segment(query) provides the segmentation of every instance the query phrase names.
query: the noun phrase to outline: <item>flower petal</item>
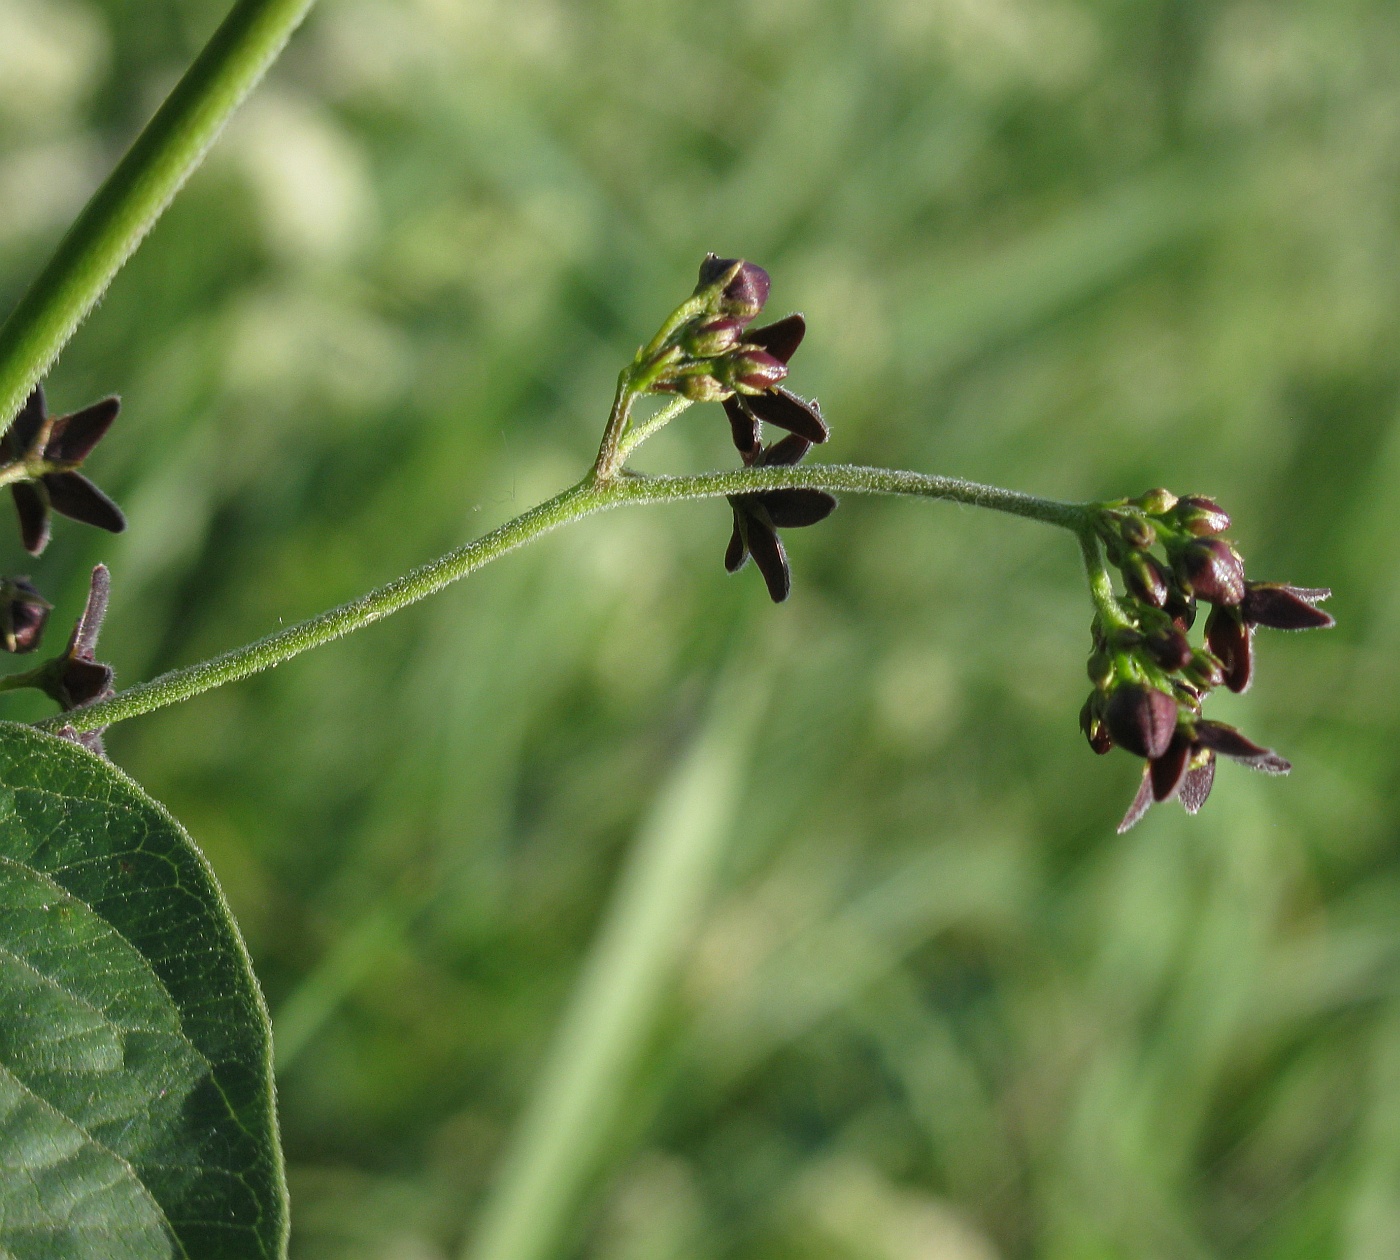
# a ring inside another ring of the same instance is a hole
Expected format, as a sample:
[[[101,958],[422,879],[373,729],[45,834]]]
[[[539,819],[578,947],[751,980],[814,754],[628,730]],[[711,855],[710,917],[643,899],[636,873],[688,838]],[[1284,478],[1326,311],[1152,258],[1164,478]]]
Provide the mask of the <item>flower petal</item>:
[[[722,405],[730,421],[732,438],[735,447],[744,458],[746,463],[751,463],[760,448],[760,427],[758,418],[738,396],[731,396],[723,400]]]
[[[770,596],[775,603],[782,603],[789,596],[791,583],[790,570],[786,553],[781,541],[774,530],[751,513],[745,521],[746,540],[750,551],[765,580]]]
[[[1148,770],[1144,766],[1144,772],[1140,786],[1134,799],[1117,828],[1117,834],[1124,834],[1139,822],[1153,802],[1152,784]]]
[[[1217,753],[1264,772],[1277,775],[1286,774],[1291,770],[1291,764],[1275,752],[1251,741],[1235,728],[1223,723],[1208,720],[1195,723],[1195,741],[1200,745]]]
[[[110,591],[110,573],[104,564],[95,565],[90,576],[90,586],[84,609],[75,625],[68,644],[67,653],[68,657],[90,661],[94,661],[98,636],[106,613]]]
[[[735,507],[734,513],[733,531],[725,555],[724,563],[727,571],[732,574],[742,569],[749,556],[748,546],[745,540],[741,509]]]
[[[6,432],[6,438],[11,446],[12,458],[23,458],[27,456],[39,435],[47,415],[47,403],[42,385],[35,387]]]
[[[777,427],[799,435],[815,444],[826,441],[830,432],[815,402],[809,402],[782,386],[775,386],[765,392],[748,398],[748,405],[760,419]]]
[[[50,519],[47,500],[43,489],[36,483],[18,482],[11,485],[11,491],[18,515],[22,542],[26,551],[35,556],[41,554],[47,544],[50,534]]]
[[[753,329],[745,334],[744,342],[765,350],[786,365],[800,345],[805,335],[805,318],[799,313],[795,313],[764,327]]]
[[[765,448],[757,462],[758,466],[772,467],[797,465],[811,449],[812,443],[806,439],[795,434],[790,434]]]
[[[1310,588],[1296,588],[1281,583],[1247,583],[1241,609],[1245,622],[1283,630],[1298,630],[1333,627],[1336,623],[1331,615],[1313,605],[1317,602],[1330,596],[1330,590]]]
[[[1209,796],[1213,783],[1215,771],[1215,758],[1212,752],[1202,764],[1193,767],[1186,772],[1179,789],[1179,799],[1188,814],[1196,814],[1204,804]]]
[[[793,528],[811,526],[823,520],[831,514],[838,505],[834,496],[817,489],[793,488],[762,493],[761,500],[774,526],[778,528]]]
[[[124,532],[127,521],[119,507],[90,481],[78,472],[70,472],[46,474],[42,480],[54,510],[68,517],[114,533]]]
[[[44,452],[47,459],[61,463],[77,464],[86,458],[111,426],[121,408],[120,398],[109,397],[70,415],[56,419]]]
[[[1192,748],[1189,740],[1178,730],[1165,752],[1148,764],[1153,799],[1160,803],[1171,799],[1180,789],[1191,758]]]

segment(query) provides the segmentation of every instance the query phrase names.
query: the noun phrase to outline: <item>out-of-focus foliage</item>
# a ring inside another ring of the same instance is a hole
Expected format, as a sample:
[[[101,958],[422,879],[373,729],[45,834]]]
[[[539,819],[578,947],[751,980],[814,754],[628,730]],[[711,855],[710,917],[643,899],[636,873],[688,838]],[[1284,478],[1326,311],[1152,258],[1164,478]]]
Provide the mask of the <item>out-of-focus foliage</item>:
[[[120,541],[66,528],[31,573],[68,614],[96,557],[114,571],[106,647],[127,682],[234,644],[389,578],[572,481],[595,446],[618,367],[689,287],[705,250],[756,259],[776,277],[770,312],[804,309],[812,329],[792,384],[819,397],[835,431],[828,456],[950,472],[1062,497],[1101,498],[1161,484],[1226,503],[1253,575],[1337,587],[1330,635],[1262,639],[1256,689],[1211,709],[1296,762],[1285,782],[1226,766],[1200,818],[1162,807],[1125,839],[1112,834],[1139,771],[1129,757],[1092,758],[1076,730],[1089,612],[1071,540],[1048,529],[940,505],[858,500],[793,541],[795,595],[774,610],[754,573],[723,575],[724,504],[619,513],[557,535],[413,611],[262,677],[112,730],[108,747],[204,844],[241,920],[274,1011],[297,1257],[428,1258],[460,1250],[535,1081],[626,852],[703,717],[717,678],[745,669],[772,680],[766,714],[730,790],[740,803],[704,921],[647,1034],[560,1250],[610,1260],[721,1256],[830,1258],[1391,1257],[1400,1252],[1400,870],[1396,855],[1400,648],[1400,10],[1386,0],[1316,3],[1027,0],[578,4],[563,0],[336,0],[320,10],[65,355],[49,386],[56,410],[120,390],[123,416],[92,467],[133,521]],[[221,5],[165,0],[0,0],[0,300],[12,304],[70,215],[214,25]],[[721,411],[698,407],[644,452],[643,467],[677,469],[731,463]]]

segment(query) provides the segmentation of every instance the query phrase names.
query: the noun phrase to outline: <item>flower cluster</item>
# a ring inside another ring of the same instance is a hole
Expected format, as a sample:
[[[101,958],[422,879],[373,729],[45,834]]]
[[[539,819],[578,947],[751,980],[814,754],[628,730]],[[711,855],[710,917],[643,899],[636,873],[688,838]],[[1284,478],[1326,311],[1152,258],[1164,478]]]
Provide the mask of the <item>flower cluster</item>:
[[[0,478],[9,485],[17,511],[22,545],[32,555],[40,555],[50,539],[51,511],[115,533],[125,529],[125,519],[119,507],[78,470],[114,422],[121,405],[113,396],[69,415],[49,416],[43,387],[36,387],[0,441]],[[75,626],[64,653],[27,672],[0,679],[0,689],[30,687],[43,690],[66,712],[112,695],[113,669],[95,660],[96,639],[106,607],[110,582],[107,569],[100,565],[93,571],[86,608]],[[26,577],[0,577],[0,649],[22,655],[39,649],[52,607]],[[78,733],[66,726],[60,733],[99,753],[102,749],[101,732]]]
[[[658,349],[647,368],[647,388],[652,392],[677,393],[696,402],[722,402],[729,418],[735,447],[748,463],[754,461],[761,443],[761,424],[765,422],[800,436],[811,445],[825,442],[830,432],[815,402],[804,399],[784,386],[789,363],[805,336],[805,319],[797,313],[760,328],[750,327],[767,302],[771,278],[763,268],[743,260],[723,259],[710,253],[701,265],[698,284],[691,300],[697,309]]]
[[[1227,513],[1211,500],[1157,489],[1136,498],[1097,505],[1091,518],[1111,564],[1120,571],[1127,594],[1108,617],[1102,610],[1095,620],[1088,670],[1094,688],[1081,713],[1081,726],[1093,750],[1102,754],[1117,746],[1147,760],[1142,785],[1118,830],[1131,828],[1153,803],[1177,798],[1191,814],[1203,805],[1211,789],[1218,755],[1269,773],[1284,774],[1292,767],[1281,756],[1250,741],[1234,728],[1202,717],[1202,701],[1218,685],[1240,693],[1248,688],[1253,675],[1253,632],[1257,626],[1294,630],[1332,627],[1334,621],[1316,605],[1331,594],[1327,590],[1248,580],[1239,552],[1221,536],[1231,523]],[[1193,646],[1188,637],[1201,601],[1210,606],[1202,646]]]

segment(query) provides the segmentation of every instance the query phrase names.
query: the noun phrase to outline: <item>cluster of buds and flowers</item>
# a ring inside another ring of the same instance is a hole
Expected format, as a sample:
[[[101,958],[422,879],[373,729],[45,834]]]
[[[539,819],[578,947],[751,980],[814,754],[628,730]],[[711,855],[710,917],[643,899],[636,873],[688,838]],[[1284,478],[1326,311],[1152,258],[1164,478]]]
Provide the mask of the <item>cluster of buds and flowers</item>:
[[[49,416],[43,387],[36,387],[0,441],[0,477],[9,485],[17,512],[22,546],[37,557],[50,541],[51,511],[114,533],[124,530],[126,521],[119,507],[78,470],[116,419],[121,403],[113,396],[69,415]],[[30,687],[43,690],[66,712],[112,695],[113,669],[95,660],[96,639],[107,604],[109,574],[100,564],[93,572],[87,603],[63,653],[28,672],[3,678],[3,689]],[[39,649],[52,607],[26,577],[0,577],[0,649],[17,655]],[[77,733],[67,726],[59,732],[98,752],[103,751],[100,732]]]
[[[815,400],[806,399],[784,386],[790,362],[805,336],[805,318],[798,312],[761,327],[750,327],[765,306],[770,290],[770,275],[755,263],[709,254],[701,264],[696,290],[656,341],[644,351],[635,368],[637,385],[646,392],[678,395],[695,402],[721,402],[729,421],[732,441],[746,467],[796,465],[814,445],[827,441],[830,431]],[[786,600],[791,588],[790,566],[777,529],[814,525],[834,511],[838,501],[825,491],[792,489],[729,496],[734,524],[724,563],[729,572],[738,572],[752,555],[774,602]],[[762,427],[765,423],[786,431],[787,437],[765,446]]]
[[[823,443],[830,434],[816,403],[803,398],[782,385],[788,374],[788,364],[805,336],[805,319],[797,313],[760,328],[750,327],[767,302],[771,278],[763,268],[744,260],[722,259],[711,253],[702,263],[696,289],[685,309],[686,317],[653,347],[638,376],[647,391],[677,394],[696,402],[722,402],[729,418],[735,447],[750,463],[761,445],[761,424],[765,422],[795,434],[812,444]]]
[[[1240,693],[1248,688],[1253,674],[1253,631],[1258,626],[1295,630],[1331,627],[1334,619],[1315,605],[1331,594],[1327,590],[1248,580],[1240,554],[1221,536],[1231,523],[1227,513],[1211,500],[1157,489],[1136,498],[1097,505],[1092,519],[1110,563],[1120,571],[1127,593],[1109,619],[1102,610],[1095,620],[1088,669],[1094,688],[1081,713],[1081,726],[1093,750],[1102,754],[1117,746],[1147,760],[1142,785],[1118,830],[1131,828],[1153,803],[1177,798],[1193,814],[1205,801],[1212,786],[1217,755],[1268,773],[1288,773],[1288,761],[1249,740],[1234,728],[1202,717],[1202,701],[1218,685]],[[1200,601],[1210,605],[1202,646],[1193,646],[1188,637]]]

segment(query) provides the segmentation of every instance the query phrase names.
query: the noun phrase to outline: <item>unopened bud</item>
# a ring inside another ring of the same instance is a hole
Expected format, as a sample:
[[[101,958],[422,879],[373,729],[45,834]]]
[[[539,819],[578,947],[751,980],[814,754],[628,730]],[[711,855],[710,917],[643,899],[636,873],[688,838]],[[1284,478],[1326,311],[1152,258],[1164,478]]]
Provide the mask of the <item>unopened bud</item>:
[[[1220,539],[1210,538],[1189,543],[1178,553],[1178,574],[1196,595],[1215,605],[1236,606],[1242,601],[1245,591],[1245,580],[1243,564],[1233,550]]]
[[[1230,690],[1239,693],[1247,690],[1252,678],[1252,632],[1237,608],[1216,606],[1207,620],[1205,632],[1206,643],[1209,650],[1219,661],[1223,669],[1223,681]]]
[[[722,383],[706,371],[676,377],[669,387],[686,398],[694,402],[711,402],[722,401],[732,395],[733,391],[730,387]]]
[[[1169,744],[1177,725],[1178,709],[1177,700],[1156,688],[1128,682],[1118,687],[1109,698],[1104,711],[1104,721],[1114,741],[1130,752],[1149,759],[1161,756]]]
[[[1112,656],[1106,651],[1097,649],[1088,657],[1087,670],[1089,679],[1097,687],[1102,687],[1106,685],[1113,675],[1113,663]]]
[[[732,318],[717,318],[700,322],[689,329],[681,338],[681,346],[690,357],[701,359],[714,358],[729,352],[741,343],[746,321]]]
[[[1113,741],[1099,714],[1102,699],[1096,691],[1086,701],[1080,712],[1080,726],[1092,750],[1099,755],[1104,755],[1112,749]]]
[[[1204,692],[1212,690],[1226,682],[1225,671],[1220,661],[1210,652],[1198,649],[1189,653],[1187,662],[1180,668],[1186,681]]]
[[[11,653],[20,654],[31,652],[39,646],[52,607],[25,578],[5,578],[0,581],[0,647]]]
[[[1175,506],[1175,514],[1178,523],[1191,534],[1201,537],[1223,533],[1231,524],[1231,517],[1213,500],[1200,496],[1187,496],[1180,499]]]
[[[768,273],[757,265],[743,260],[723,259],[710,253],[700,266],[697,294],[708,288],[719,286],[713,300],[713,309],[719,314],[736,318],[748,323],[760,313],[768,297],[771,282]]]
[[[1163,488],[1155,488],[1146,492],[1132,502],[1149,516],[1161,516],[1172,510],[1178,504],[1178,497],[1170,491]]]
[[[719,361],[720,379],[731,388],[741,393],[755,395],[765,393],[784,379],[789,371],[782,361],[765,351],[747,347]]]
[[[1145,649],[1161,667],[1169,672],[1174,672],[1185,667],[1192,660],[1192,649],[1185,633],[1173,625],[1159,628],[1146,636],[1144,642]]]
[[[1129,515],[1122,518],[1120,526],[1120,535],[1127,546],[1136,550],[1144,550],[1154,545],[1157,539],[1156,531],[1149,521],[1135,515]]]
[[[1157,559],[1150,555],[1139,552],[1131,552],[1123,558],[1121,569],[1125,584],[1132,595],[1143,603],[1158,608],[1164,608],[1167,604],[1171,586],[1169,574]]]

